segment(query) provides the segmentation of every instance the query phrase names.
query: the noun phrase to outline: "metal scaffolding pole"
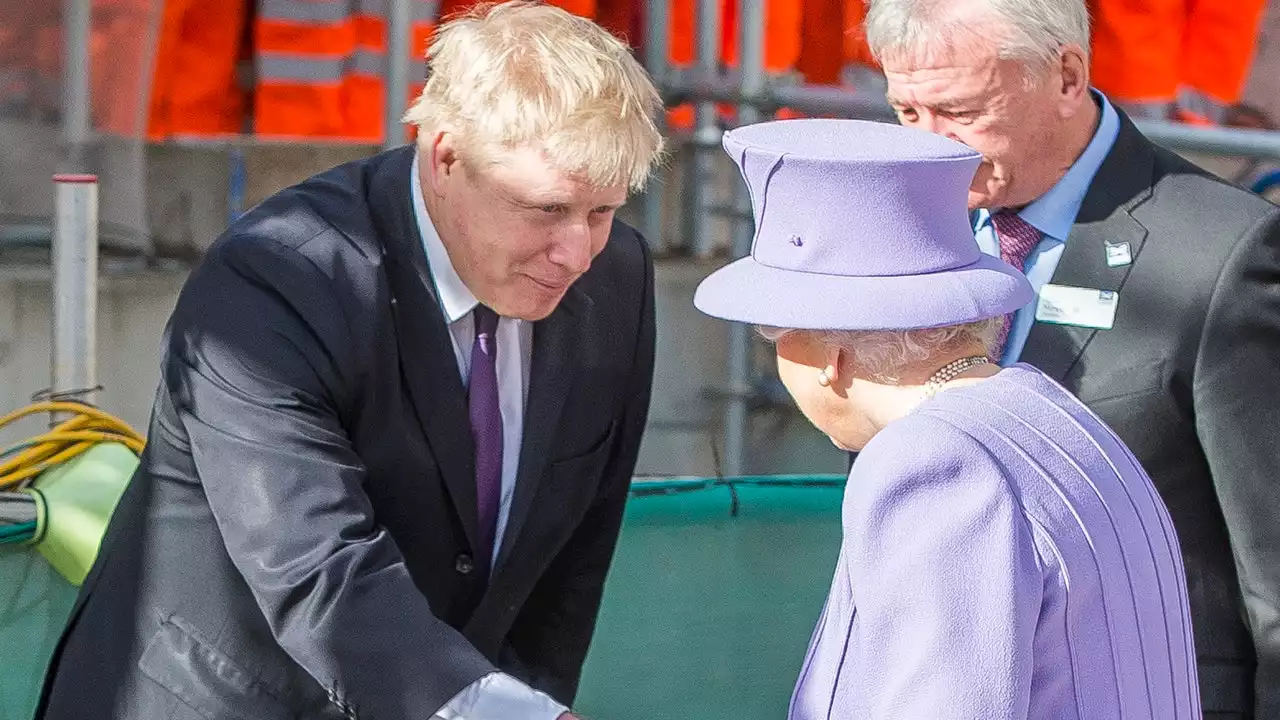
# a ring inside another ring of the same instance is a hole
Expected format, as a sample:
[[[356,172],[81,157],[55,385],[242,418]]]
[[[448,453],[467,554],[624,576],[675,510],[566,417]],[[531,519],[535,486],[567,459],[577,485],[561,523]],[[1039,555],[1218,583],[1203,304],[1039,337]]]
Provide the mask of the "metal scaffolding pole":
[[[703,100],[754,105],[765,112],[787,107],[813,114],[829,114],[855,118],[895,122],[895,117],[882,97],[832,87],[767,83],[750,91],[721,78],[687,77],[672,77],[666,79],[663,90],[671,103]],[[1233,155],[1280,161],[1280,132],[1248,129],[1199,127],[1170,122],[1134,121],[1138,128],[1152,141],[1172,150],[1224,155]]]
[[[701,99],[754,106],[758,111],[770,112],[786,107],[812,114],[829,114],[868,120],[897,121],[885,98],[865,93],[853,93],[842,88],[807,85],[783,84],[763,78],[761,82],[748,86],[721,78],[695,77],[669,77],[663,89],[672,102],[683,102]]]
[[[402,145],[405,139],[404,127],[401,121],[407,106],[410,68],[412,64],[410,54],[410,45],[412,18],[412,0],[391,0],[389,6],[387,72],[384,136],[383,147],[389,149]]]
[[[685,217],[689,225],[693,251],[699,258],[712,255],[713,247],[710,229],[711,217],[709,194],[714,185],[715,154],[718,148],[721,131],[716,104],[712,100],[702,99],[695,107],[695,128],[692,138],[693,161],[691,165],[692,173],[685,186],[687,202]],[[697,0],[697,40],[696,74],[709,80],[720,76],[720,0]]]
[[[1152,141],[1173,150],[1225,155],[1236,155],[1271,160],[1280,160],[1280,132],[1244,129],[1200,127],[1168,122],[1135,122],[1139,129]]]
[[[63,132],[65,145],[64,169],[68,171],[85,171],[86,154],[91,125],[89,48],[90,44],[91,14],[91,0],[64,0],[63,6],[64,20],[62,99]]]
[[[53,326],[51,362],[51,390],[54,395],[66,393],[86,402],[92,402],[96,385],[96,329],[98,274],[98,189],[96,175],[62,174],[54,177],[56,210],[52,248],[53,282]]]
[[[646,24],[644,57],[647,70],[658,87],[663,87],[669,75],[669,19],[670,15],[669,0],[650,0],[644,6]],[[641,230],[650,244],[656,247],[664,247],[662,201],[664,193],[661,179],[656,178],[649,183],[643,196]],[[660,111],[655,119],[660,132],[665,133],[665,113]]]
[[[745,473],[748,432],[748,403],[752,388],[752,368],[750,327],[741,323],[732,323],[729,328],[728,347],[728,368],[729,400],[726,408],[724,473],[734,477]],[[740,0],[741,51],[740,56],[740,92],[742,97],[750,98],[762,95],[766,86],[764,62],[765,22],[763,0]],[[744,184],[738,183],[735,203],[738,213],[733,232],[733,257],[740,258],[750,253],[755,231],[750,196]],[[746,102],[738,107],[738,121],[740,125],[754,124],[762,119],[761,108]]]

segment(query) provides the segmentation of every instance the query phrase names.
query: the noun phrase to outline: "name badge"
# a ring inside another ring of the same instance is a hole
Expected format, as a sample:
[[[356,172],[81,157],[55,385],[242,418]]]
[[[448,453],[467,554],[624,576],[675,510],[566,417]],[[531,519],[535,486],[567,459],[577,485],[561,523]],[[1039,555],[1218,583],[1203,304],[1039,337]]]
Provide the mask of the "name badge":
[[[1118,305],[1118,294],[1113,291],[1049,284],[1045,284],[1040,291],[1035,316],[1036,321],[1054,324],[1077,326],[1108,330],[1112,329]]]

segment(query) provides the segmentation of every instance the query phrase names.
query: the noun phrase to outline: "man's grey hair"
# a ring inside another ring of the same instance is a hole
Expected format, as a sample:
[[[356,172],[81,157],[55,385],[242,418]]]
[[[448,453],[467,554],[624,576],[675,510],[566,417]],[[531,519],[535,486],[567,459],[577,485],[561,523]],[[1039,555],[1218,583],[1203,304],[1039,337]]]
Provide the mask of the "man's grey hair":
[[[877,61],[883,63],[886,56],[935,52],[952,46],[960,37],[991,38],[1000,42],[998,57],[1020,61],[1037,70],[1045,70],[1058,60],[1063,45],[1076,44],[1088,55],[1090,43],[1089,14],[1084,0],[869,0],[864,25],[869,48]]]
[[[952,354],[960,348],[975,345],[981,347],[994,358],[997,350],[994,346],[1003,322],[1003,316],[970,323],[943,327],[893,331],[799,330],[765,327],[758,327],[757,332],[767,340],[774,342],[791,333],[798,332],[812,333],[825,344],[841,348],[851,354],[853,363],[859,372],[878,382],[895,385],[899,381],[904,370],[927,363],[936,357]]]

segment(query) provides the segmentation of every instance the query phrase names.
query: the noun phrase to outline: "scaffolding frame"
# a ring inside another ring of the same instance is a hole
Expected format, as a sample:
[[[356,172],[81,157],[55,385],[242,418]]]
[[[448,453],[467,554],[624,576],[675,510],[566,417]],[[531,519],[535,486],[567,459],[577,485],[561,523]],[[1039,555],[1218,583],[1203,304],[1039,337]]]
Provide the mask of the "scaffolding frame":
[[[766,75],[764,64],[765,22],[764,0],[739,0],[740,66],[732,78],[719,62],[721,26],[718,0],[698,0],[696,7],[696,62],[692,72],[676,72],[669,63],[668,38],[671,10],[668,0],[647,1],[644,62],[669,107],[691,101],[696,107],[695,129],[692,135],[692,184],[683,195],[681,211],[688,229],[682,243],[663,243],[662,182],[654,182],[642,198],[641,229],[651,242],[671,251],[708,257],[717,253],[711,239],[710,217],[728,215],[734,224],[732,257],[748,255],[754,230],[745,186],[736,187],[735,201],[728,208],[712,205],[709,195],[713,157],[719,152],[722,131],[715,103],[735,104],[740,125],[756,122],[783,107],[802,112],[892,122],[893,116],[884,100],[837,87],[822,87],[784,82]],[[83,157],[91,137],[89,75],[90,0],[63,0],[66,38],[63,92],[63,131],[67,153],[63,165],[67,172],[86,172]],[[742,475],[747,467],[748,407],[755,395],[749,329],[741,324],[731,325],[727,378],[721,394],[725,396],[723,474]],[[1138,127],[1153,141],[1173,150],[1280,160],[1280,131],[1193,127],[1169,122],[1137,122]],[[403,144],[402,118],[410,82],[409,42],[413,0],[390,0],[384,148]],[[84,318],[83,308],[66,307],[65,311]],[[250,138],[230,142],[234,149],[254,141]]]

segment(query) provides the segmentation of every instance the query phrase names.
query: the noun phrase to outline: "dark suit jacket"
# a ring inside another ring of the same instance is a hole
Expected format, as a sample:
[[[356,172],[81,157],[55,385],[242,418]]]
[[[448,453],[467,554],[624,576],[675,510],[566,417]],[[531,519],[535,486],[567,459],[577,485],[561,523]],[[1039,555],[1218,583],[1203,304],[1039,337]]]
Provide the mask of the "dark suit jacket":
[[[1063,382],[1118,432],[1152,477],[1172,515],[1184,554],[1205,711],[1280,719],[1280,210],[1264,199],[1217,178],[1168,151],[1154,146],[1122,115],[1118,140],[1092,183],[1051,282],[1058,284],[1119,291],[1118,312],[1111,331],[1035,323],[1021,358]],[[1130,243],[1133,264],[1112,268],[1105,262],[1105,242]]]
[[[535,324],[529,394],[520,467],[508,530],[491,581],[475,553],[477,530],[472,445],[464,390],[415,223],[408,189],[412,149],[402,148],[330,170],[268,199],[220,237],[182,291],[163,340],[163,377],[141,466],[122,499],[57,651],[42,696],[42,718],[377,718],[427,718],[468,684],[501,667],[569,705],[574,697],[616,540],[649,404],[655,335],[652,261],[639,234],[618,222],[605,249],[550,317]]]

